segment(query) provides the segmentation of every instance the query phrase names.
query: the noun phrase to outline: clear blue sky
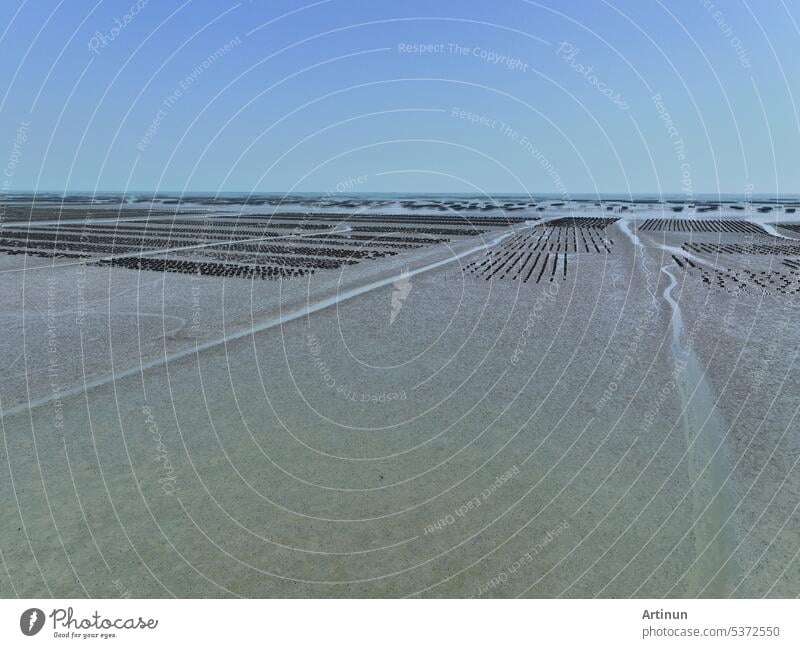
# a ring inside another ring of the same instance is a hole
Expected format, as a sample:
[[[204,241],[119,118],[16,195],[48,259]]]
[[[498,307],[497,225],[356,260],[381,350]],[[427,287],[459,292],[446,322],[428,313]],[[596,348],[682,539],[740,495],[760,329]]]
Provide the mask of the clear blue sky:
[[[351,0],[306,1],[156,0],[4,0],[0,28],[0,162],[4,168],[3,193],[26,190],[297,191],[517,192],[578,194],[599,192],[792,193],[800,191],[800,109],[795,98],[800,85],[800,7],[795,0],[675,0],[564,0],[475,2],[438,0],[392,2]],[[430,47],[428,52],[405,52],[412,43]]]

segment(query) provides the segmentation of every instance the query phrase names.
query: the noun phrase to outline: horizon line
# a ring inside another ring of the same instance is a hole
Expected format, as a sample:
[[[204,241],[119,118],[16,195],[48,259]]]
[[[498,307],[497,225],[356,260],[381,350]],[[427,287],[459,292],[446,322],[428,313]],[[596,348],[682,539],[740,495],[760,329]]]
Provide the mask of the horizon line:
[[[688,201],[707,196],[736,196],[799,197],[800,192],[785,192],[697,191],[687,195],[685,191],[605,191],[601,192],[591,191],[576,192],[566,195],[562,193],[541,191],[527,192],[499,191],[478,193],[474,192],[401,191],[350,192],[309,190],[301,191],[282,191],[270,190],[258,191],[232,190],[216,191],[197,189],[192,190],[152,189],[134,189],[122,190],[106,189],[90,190],[72,189],[68,190],[58,189],[20,189],[16,190],[0,192],[0,202],[18,195],[58,195],[62,196],[79,195],[93,196],[104,194],[118,195],[151,194],[155,196],[164,195],[193,195],[200,194],[212,196],[230,194],[242,194],[254,196],[319,196],[331,199],[338,197],[389,195],[390,196],[484,196],[490,198],[494,196],[521,196],[534,197],[538,196],[551,197],[566,201],[579,197],[592,196],[646,196],[651,197],[664,196],[674,197],[679,196]]]

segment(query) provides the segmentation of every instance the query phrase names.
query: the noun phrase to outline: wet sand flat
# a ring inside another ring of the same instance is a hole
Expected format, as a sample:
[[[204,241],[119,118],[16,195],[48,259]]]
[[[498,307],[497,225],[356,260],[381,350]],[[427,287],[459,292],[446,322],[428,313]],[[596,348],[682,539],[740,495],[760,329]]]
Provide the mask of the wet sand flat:
[[[7,357],[18,356],[0,386],[5,461],[0,463],[4,516],[0,592],[8,596],[181,596],[532,597],[793,596],[800,581],[797,527],[796,336],[790,295],[754,284],[733,294],[716,282],[716,270],[741,263],[757,276],[781,264],[781,255],[715,255],[682,247],[702,239],[686,232],[639,230],[633,220],[606,222],[522,222],[423,246],[279,281],[89,265],[25,255],[3,256],[0,280],[9,290]],[[704,233],[706,242],[752,244],[745,233]]]

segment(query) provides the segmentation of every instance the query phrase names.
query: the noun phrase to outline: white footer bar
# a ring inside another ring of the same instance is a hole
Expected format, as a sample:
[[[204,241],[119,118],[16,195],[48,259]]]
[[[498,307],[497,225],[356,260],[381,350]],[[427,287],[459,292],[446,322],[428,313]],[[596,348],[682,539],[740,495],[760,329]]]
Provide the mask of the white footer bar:
[[[781,600],[637,600],[633,601],[537,600],[383,600],[94,600],[90,601],[4,600],[0,602],[0,646],[88,645],[147,646],[221,645],[232,648],[242,646],[335,646],[382,648],[418,646],[574,646],[800,646],[800,602]]]

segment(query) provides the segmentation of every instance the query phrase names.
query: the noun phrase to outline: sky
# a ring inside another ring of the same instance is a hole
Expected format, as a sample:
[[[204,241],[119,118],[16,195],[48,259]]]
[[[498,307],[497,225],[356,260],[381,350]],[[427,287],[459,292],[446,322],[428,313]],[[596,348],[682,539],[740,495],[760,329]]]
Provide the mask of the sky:
[[[541,0],[455,1],[267,0],[3,0],[0,29],[0,165],[4,166],[0,195],[24,191],[241,192],[556,194],[565,197],[602,193],[699,195],[720,193],[782,195],[800,192],[800,111],[795,98],[800,87],[800,5],[794,0]]]

